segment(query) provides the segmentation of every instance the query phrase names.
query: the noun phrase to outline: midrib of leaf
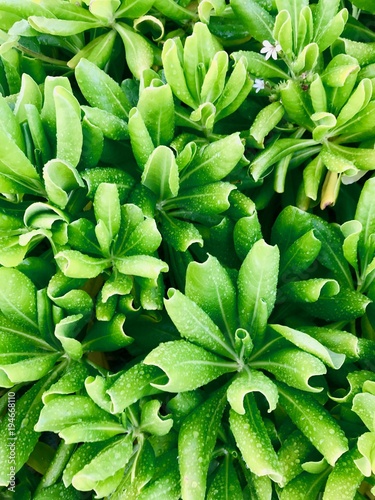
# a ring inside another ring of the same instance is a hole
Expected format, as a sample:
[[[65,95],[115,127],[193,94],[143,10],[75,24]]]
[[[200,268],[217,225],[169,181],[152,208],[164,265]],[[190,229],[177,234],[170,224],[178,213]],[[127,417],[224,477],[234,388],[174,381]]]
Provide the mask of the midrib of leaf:
[[[3,299],[13,311],[14,311],[19,315],[25,319],[26,323],[30,324],[37,332],[38,330],[38,325],[28,317],[23,312],[16,308],[8,298],[0,291],[1,296],[2,294]]]
[[[236,353],[224,342],[217,336],[208,329],[199,321],[197,317],[193,316],[189,311],[184,311],[187,312],[202,329],[202,331],[206,333],[206,334],[214,340],[226,350],[232,359],[236,359]]]
[[[40,348],[48,350],[56,353],[55,349],[42,339],[29,334],[22,331],[11,328],[0,326],[0,331],[5,331],[13,334],[13,333],[26,339],[31,341],[35,344],[39,345]]]

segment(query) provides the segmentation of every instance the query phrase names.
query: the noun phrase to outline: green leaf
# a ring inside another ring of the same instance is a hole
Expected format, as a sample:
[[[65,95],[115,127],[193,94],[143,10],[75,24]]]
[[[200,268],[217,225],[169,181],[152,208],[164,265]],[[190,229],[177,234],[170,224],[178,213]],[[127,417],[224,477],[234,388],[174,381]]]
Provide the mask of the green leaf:
[[[292,80],[288,80],[288,82],[281,85],[280,92],[283,106],[290,120],[311,131],[314,127],[311,117],[313,111],[309,101],[298,83]]]
[[[359,459],[361,455],[357,449],[353,448],[344,454],[337,462],[333,470],[329,476],[325,488],[323,498],[325,500],[333,500],[337,498],[337,495],[344,500],[350,500],[355,497],[355,495],[364,477],[362,473],[358,468],[354,461]]]
[[[168,300],[163,300],[168,314],[182,336],[191,342],[195,343],[208,350],[220,355],[232,358],[234,357],[233,350],[227,345],[225,337],[218,327],[213,321],[210,315],[201,308],[200,300],[197,302],[173,288],[168,290]]]
[[[280,404],[286,411],[294,423],[312,443],[319,452],[323,455],[330,465],[334,465],[341,455],[348,450],[347,438],[337,422],[329,413],[326,409],[321,406],[312,396],[305,394],[298,390],[287,387],[278,383]]]
[[[232,459],[229,455],[225,455],[224,461],[220,465],[216,474],[212,482],[207,495],[207,500],[217,500],[227,498],[233,500],[242,500],[243,496],[242,489],[235,468],[234,468]]]
[[[128,66],[133,75],[140,81],[144,70],[150,69],[154,61],[154,53],[151,45],[146,38],[137,33],[125,23],[117,23],[113,26],[119,34],[125,46],[125,55]]]
[[[133,444],[131,434],[124,437],[112,439],[97,455],[72,477],[72,485],[77,489],[81,491],[89,491],[96,488],[100,482],[114,475],[118,470],[123,469],[128,462],[133,452]]]
[[[264,240],[259,240],[252,247],[244,261],[240,269],[238,277],[238,312],[241,326],[251,331],[254,338],[259,341],[264,332],[267,322],[267,320],[271,313],[276,299],[276,291],[279,261],[279,252],[277,247],[266,244]]]
[[[167,82],[170,86],[173,92],[177,97],[179,99],[190,107],[195,109],[198,105],[196,99],[190,94],[185,77],[183,65],[183,51],[181,43],[179,39],[170,38],[164,43],[163,47],[162,56],[163,66]]]
[[[231,5],[234,12],[248,30],[257,41],[262,42],[266,40],[273,42],[273,33],[274,19],[259,3],[254,0],[232,0]]]
[[[326,27],[336,14],[338,10],[340,4],[339,0],[329,0],[331,1],[323,0],[319,0],[316,8],[313,13],[314,31],[314,39],[318,38],[324,32]]]
[[[198,105],[202,103],[201,96],[200,96],[204,80],[213,59],[216,53],[221,50],[220,44],[213,36],[206,25],[200,22],[194,24],[192,35],[186,38],[183,54],[183,63],[186,82],[190,93],[194,100]]]
[[[333,44],[341,34],[344,29],[349,16],[348,9],[343,9],[334,16],[324,28],[317,36],[315,35],[314,39],[318,46],[320,51],[322,52]]]
[[[116,266],[119,271],[124,274],[137,276],[145,278],[157,279],[161,271],[162,272],[168,272],[168,266],[166,263],[155,257],[147,255],[135,255],[133,256],[117,258],[116,261]]]
[[[361,257],[362,260],[368,251],[372,251],[372,240],[371,236],[375,231],[375,211],[373,205],[370,201],[375,194],[375,179],[369,179],[363,186],[357,206],[355,215],[355,219],[361,223],[363,229],[361,231],[358,244]]]
[[[95,217],[98,223],[101,221],[108,231],[108,247],[117,235],[120,229],[121,217],[120,203],[118,191],[116,185],[111,183],[101,183],[97,188],[94,199],[94,209]],[[100,244],[99,237],[98,240]]]
[[[215,103],[222,94],[225,84],[226,75],[228,68],[228,54],[224,51],[219,51],[214,56],[211,62],[211,64],[205,76],[202,86],[200,96],[201,102],[208,102]]]
[[[150,366],[140,363],[132,367],[128,370],[119,374],[119,376],[113,384],[107,391],[112,401],[111,413],[121,413],[124,409],[133,404],[141,398],[150,395],[161,392],[150,383],[156,384],[164,382],[166,377],[159,369],[154,366]]]
[[[269,132],[273,130],[282,118],[284,114],[284,110],[283,105],[279,102],[274,102],[265,107],[259,112],[254,121],[250,129],[250,136],[255,140],[257,147],[264,149],[264,139],[268,134]]]
[[[81,390],[84,386],[85,379],[88,377],[89,373],[86,365],[80,362],[72,362],[66,371],[58,381],[51,385],[49,389],[44,392],[42,398],[43,403],[46,404],[51,400],[60,395],[71,394],[75,393]]]
[[[231,57],[238,63],[243,57],[247,63],[247,68],[250,73],[256,77],[259,77],[264,79],[271,78],[277,78],[286,79],[290,76],[284,71],[275,63],[269,60],[265,60],[264,56],[256,52],[248,51],[240,51],[236,52],[232,52]]]
[[[116,18],[124,17],[132,19],[135,19],[147,13],[153,4],[153,0],[123,0],[120,7],[116,12]]]
[[[250,470],[258,476],[267,476],[277,483],[282,483],[283,479],[275,450],[274,450],[261,415],[257,406],[253,395],[249,394],[245,396],[244,405],[246,414],[242,415],[231,409],[229,419],[230,427],[242,456]]]
[[[195,156],[189,166],[181,172],[181,178],[180,183],[183,188],[198,186],[212,182],[220,181],[232,171],[241,159],[244,152],[244,147],[240,137],[239,133],[235,133],[211,143],[201,148]]]
[[[125,95],[118,84],[108,75],[91,62],[85,59],[81,59],[75,70],[75,76],[80,89],[85,98],[92,107],[97,107],[114,115],[121,119],[126,120],[131,107]]]
[[[172,91],[170,85],[161,85],[161,82],[157,81],[157,84],[144,88],[140,95],[137,107],[143,119],[155,147],[169,144],[174,135],[174,123],[175,117]]]
[[[56,116],[57,142],[57,158],[67,162],[76,167],[79,161],[82,151],[83,137],[81,123],[81,112],[79,104],[76,98],[65,88],[61,86],[56,86],[53,91],[53,95],[55,104]]]
[[[80,176],[75,168],[69,162],[57,159],[53,159],[46,163],[43,169],[43,176],[46,190],[49,200],[54,204],[63,209],[65,208],[69,201],[69,196],[73,190],[80,188],[85,186]]]
[[[307,472],[303,472],[287,484],[280,494],[280,500],[301,500],[317,498],[324,485],[329,469],[325,469],[324,471],[316,474],[311,474]]]
[[[95,64],[102,69],[106,64],[110,58],[112,53],[116,37],[116,32],[112,30],[95,38],[88,43],[71,58],[67,63],[69,68],[74,69],[82,58],[83,58]]]
[[[320,240],[316,238],[314,231],[310,230],[291,244],[286,250],[287,251],[281,253],[280,260],[280,275],[284,281],[284,279],[292,279],[295,277],[299,278],[303,276],[303,272],[313,263],[319,254],[321,248],[321,244]]]
[[[357,445],[362,457],[355,460],[356,465],[361,472],[366,476],[371,476],[371,473],[374,473],[375,467],[374,461],[375,439],[375,432],[368,432],[361,435],[358,439]]]
[[[221,419],[226,403],[225,392],[221,389],[212,394],[208,399],[187,416],[182,425],[179,434],[178,448],[179,454],[179,463],[181,478],[181,483],[182,497],[187,499],[196,500],[205,498],[207,476],[212,454],[214,448]]]
[[[173,153],[171,149],[165,146],[158,146],[151,154],[146,162],[142,177],[142,184],[144,185],[154,192],[160,202],[161,201],[177,196],[179,188],[179,180],[178,167]]]
[[[82,346],[85,351],[92,351],[109,352],[118,350],[132,343],[133,339],[125,334],[123,327],[125,320],[125,316],[122,314],[117,314],[109,321],[96,321],[85,337],[82,342]]]
[[[144,361],[145,365],[153,365],[158,367],[164,371],[168,378],[168,382],[164,385],[152,383],[153,386],[161,390],[169,392],[180,392],[195,389],[210,382],[225,373],[236,370],[236,363],[227,362],[202,348],[183,340],[179,340],[161,344],[147,355]]]
[[[368,393],[363,392],[355,395],[353,401],[352,410],[359,416],[366,426],[371,432],[375,432],[375,395]]]
[[[55,256],[56,261],[59,267],[66,276],[72,278],[94,278],[103,272],[106,268],[110,266],[108,259],[91,257],[75,250],[64,250],[57,253]]]
[[[285,484],[287,484],[295,477],[303,472],[302,464],[307,461],[308,457],[311,456],[312,452],[314,449],[312,445],[302,432],[297,429],[287,436],[285,440],[282,443],[281,447],[278,452],[278,456],[281,469],[285,478]]]
[[[142,407],[141,420],[141,424],[140,426],[143,431],[150,433],[156,436],[164,436],[168,434],[171,429],[173,425],[173,420],[167,416],[161,416],[159,413],[160,408],[162,403],[157,400],[150,400],[145,403]]]
[[[117,419],[100,408],[87,396],[71,395],[73,396],[57,396],[46,404],[40,413],[39,419],[35,427],[36,432],[51,431],[57,433],[64,439],[66,443],[93,441],[101,441],[118,434],[125,433],[125,429],[117,421]]]
[[[84,111],[86,119],[88,120],[90,124],[99,128],[102,132],[103,136],[116,141],[128,139],[129,135],[127,123],[125,121],[109,112],[101,109],[87,106],[81,106],[81,109]]]
[[[17,145],[14,141],[11,135],[6,132],[0,127],[0,141],[2,145],[0,163],[0,174],[11,181],[15,188],[4,192],[15,193],[43,194],[43,185],[36,170],[27,157]]]
[[[248,253],[256,241],[261,240],[262,238],[261,228],[258,217],[255,211],[252,215],[247,217],[241,217],[236,223],[234,227],[233,234],[234,243],[236,252],[238,256],[241,260],[245,259]]]
[[[322,361],[328,366],[334,369],[339,369],[345,361],[345,356],[332,351],[327,348],[314,338],[307,334],[298,330],[282,325],[269,325],[272,329],[301,349],[315,356]]]
[[[313,279],[291,282],[282,286],[279,291],[282,297],[285,297],[293,302],[302,303],[316,302],[320,297],[331,297],[336,295],[341,290],[336,280],[317,278],[311,278]]]
[[[310,378],[316,376],[324,375],[327,371],[326,367],[318,358],[299,349],[291,348],[286,348],[264,355],[258,360],[250,363],[250,366],[262,368],[275,375],[276,379],[288,384],[290,386],[305,391],[316,393],[321,392],[323,388],[310,385]]]
[[[301,330],[317,340],[331,351],[342,354],[351,359],[357,359],[360,355],[360,342],[357,336],[347,332],[324,327],[300,327]]]
[[[181,220],[175,217],[170,217],[166,212],[161,212],[162,217],[161,226],[161,231],[165,240],[178,252],[185,252],[192,244],[197,243],[201,246],[203,246],[203,239],[198,229],[192,223]]]
[[[17,325],[28,328],[31,334],[38,331],[37,318],[36,289],[31,280],[18,270],[10,268],[0,268],[0,280],[2,284],[0,291],[0,308],[5,317]]]
[[[229,386],[227,393],[228,400],[233,410],[242,415],[245,415],[244,398],[248,393],[257,391],[263,394],[267,400],[269,407],[268,412],[274,411],[276,407],[278,399],[278,393],[277,388],[273,382],[260,371],[250,370],[246,370],[241,373]]]
[[[60,368],[34,385],[19,398],[15,395],[9,398],[9,402],[15,402],[15,411],[13,423],[9,418],[10,414],[8,410],[6,417],[2,419],[0,426],[0,484],[3,486],[8,486],[10,477],[12,472],[19,471],[28,459],[39,438],[39,434],[34,427],[37,421],[43,405],[41,398],[45,390],[47,390],[64,368],[64,364]],[[10,437],[8,424],[14,423],[14,440],[10,441]],[[11,449],[16,450],[13,464],[8,460],[11,458],[10,451]],[[8,446],[14,442],[16,446]],[[15,469],[11,469],[12,465]]]
[[[228,336],[233,335],[237,325],[236,296],[236,292],[234,286],[230,277],[225,269],[215,257],[209,255],[207,260],[203,263],[192,262],[188,267],[186,275],[186,281],[185,292],[187,297],[193,301],[208,314],[213,322],[219,327],[222,332],[226,332]]]
[[[339,293],[332,297],[322,297],[315,302],[304,306],[309,313],[318,318],[324,319],[326,321],[351,321],[364,315],[367,305],[372,301],[359,292],[353,290],[341,289]]]
[[[73,20],[57,19],[32,15],[27,19],[32,28],[33,28],[41,33],[49,34],[63,37],[67,37],[78,34],[90,29],[102,27],[102,22],[98,20],[83,21]]]
[[[219,214],[229,209],[230,207],[229,197],[231,192],[236,189],[234,185],[228,182],[215,182],[212,183],[191,188],[181,189],[177,197],[169,200],[164,205],[165,208],[169,210],[174,208],[181,210],[183,214],[189,218],[194,218],[203,215],[210,216]],[[179,210],[175,213],[178,215]]]

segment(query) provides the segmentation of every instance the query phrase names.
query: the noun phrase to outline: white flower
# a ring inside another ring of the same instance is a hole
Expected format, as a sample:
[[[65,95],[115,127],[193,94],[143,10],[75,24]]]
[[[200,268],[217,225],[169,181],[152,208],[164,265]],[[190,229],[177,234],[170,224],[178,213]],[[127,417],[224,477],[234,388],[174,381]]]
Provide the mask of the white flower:
[[[260,53],[265,54],[265,59],[267,60],[271,57],[275,60],[277,59],[277,55],[282,49],[279,43],[277,42],[276,41],[275,45],[271,44],[268,40],[262,41],[263,47],[260,51]]]
[[[265,88],[265,84],[264,80],[260,79],[255,79],[253,86],[256,92],[257,93]]]

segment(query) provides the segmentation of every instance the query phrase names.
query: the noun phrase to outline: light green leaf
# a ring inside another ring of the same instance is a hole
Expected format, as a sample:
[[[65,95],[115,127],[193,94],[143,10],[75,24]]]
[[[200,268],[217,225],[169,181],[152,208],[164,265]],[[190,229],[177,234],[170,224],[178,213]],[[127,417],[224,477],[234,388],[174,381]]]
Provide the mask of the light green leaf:
[[[242,500],[243,496],[242,489],[233,464],[232,458],[227,454],[224,459],[223,463],[219,467],[217,472],[212,482],[207,495],[207,500],[219,500],[225,498],[233,500]]]
[[[281,253],[280,260],[280,275],[282,279],[292,279],[303,275],[301,274],[312,264],[319,254],[321,248],[321,244],[320,240],[316,238],[314,231],[310,230],[291,244],[287,250]]]
[[[342,354],[351,359],[357,359],[360,355],[360,342],[357,336],[347,332],[324,327],[300,327],[300,330],[306,333],[317,340],[331,351]]]
[[[119,438],[115,438],[108,443],[100,452],[79,471],[72,477],[72,485],[77,489],[81,491],[89,491],[96,488],[100,482],[114,475],[118,470],[123,469],[128,462],[133,452],[133,445],[131,435]]]
[[[241,159],[244,152],[244,146],[240,138],[239,133],[235,133],[207,145],[201,148],[194,157],[190,164],[181,174],[181,186],[185,189],[188,187],[201,186],[208,183],[222,180],[226,176],[233,170]]]
[[[287,436],[285,440],[282,443],[281,447],[278,452],[278,456],[281,469],[285,478],[285,484],[287,484],[295,477],[303,472],[302,464],[308,459],[314,449],[312,445],[302,432],[297,429]]]
[[[150,433],[156,436],[164,436],[168,434],[171,429],[173,425],[173,420],[167,416],[161,416],[159,413],[160,408],[162,403],[157,400],[150,400],[145,403],[142,407],[141,416],[141,421],[140,426],[143,431]]]
[[[81,390],[84,386],[85,379],[88,377],[89,373],[86,365],[80,362],[72,362],[66,371],[59,380],[55,383],[47,390],[43,393],[42,400],[45,405],[51,400],[60,395],[72,394],[77,392]]]
[[[125,322],[125,316],[122,314],[117,314],[109,321],[96,321],[90,329],[82,342],[82,348],[86,351],[92,351],[109,352],[118,350],[132,343],[133,339],[125,334],[123,327]]]
[[[117,33],[113,29],[101,35],[96,37],[88,43],[80,50],[67,62],[67,66],[72,69],[75,69],[80,60],[83,58],[93,63],[102,69],[106,65],[112,54],[113,49]]]
[[[232,0],[231,5],[234,12],[248,30],[257,41],[262,42],[266,40],[273,42],[273,33],[274,19],[259,3],[254,0]]]
[[[323,388],[310,385],[310,378],[316,376],[324,375],[327,371],[323,363],[316,357],[299,349],[291,348],[284,348],[274,352],[264,355],[258,360],[250,363],[250,366],[255,367],[262,368],[275,375],[276,379],[281,381],[292,387],[305,391],[316,393],[321,392]]]
[[[287,412],[294,423],[312,443],[316,448],[326,459],[330,465],[334,465],[341,455],[348,450],[347,438],[337,422],[329,413],[326,409],[321,406],[313,397],[298,390],[287,387],[278,383],[279,391],[279,400],[281,405]]]
[[[32,15],[27,19],[32,28],[33,28],[41,33],[49,34],[63,37],[67,37],[81,33],[88,30],[101,27],[102,22],[98,20],[82,21],[68,20],[48,17],[44,17]]]
[[[56,86],[53,91],[53,96],[55,104],[56,116],[57,142],[57,158],[63,161],[70,163],[73,167],[77,166],[81,155],[83,142],[83,136],[81,124],[81,113],[80,106],[76,98],[65,88],[61,86]]]
[[[339,369],[345,361],[345,356],[332,351],[327,348],[314,338],[307,334],[298,330],[282,325],[270,325],[272,329],[294,344],[298,347],[315,356],[325,363],[328,366],[335,369]]]
[[[179,433],[178,449],[179,453],[179,463],[181,478],[181,482],[182,498],[189,500],[196,500],[205,498],[207,475],[212,453],[217,438],[217,434],[224,409],[226,405],[225,391],[221,389],[212,394],[208,399],[187,416],[183,423]]]
[[[97,276],[110,266],[110,260],[103,258],[94,258],[75,250],[64,250],[59,252],[55,256],[56,262],[61,270],[67,277],[74,278],[93,278]]]
[[[9,191],[11,193],[27,193],[40,195],[44,192],[42,183],[36,170],[27,157],[17,145],[11,135],[6,132],[0,127],[1,156],[0,161],[0,174],[11,181],[15,188]],[[7,192],[6,190],[2,192]]]
[[[264,149],[264,139],[270,131],[272,131],[282,118],[284,114],[284,110],[283,105],[279,102],[274,102],[263,108],[257,115],[250,129],[250,136],[255,140],[257,147]]]
[[[278,289],[280,294],[293,302],[302,303],[316,302],[320,297],[331,297],[336,295],[340,292],[340,288],[336,280],[319,278],[311,278],[313,279],[290,282]]]
[[[168,300],[163,300],[168,314],[179,331],[181,336],[219,355],[232,358],[235,357],[232,349],[227,345],[226,340],[223,334],[207,312],[205,312],[200,301],[197,302],[173,288],[168,290]]]
[[[360,393],[354,396],[352,410],[359,416],[366,426],[371,432],[375,432],[375,395],[368,393]]]
[[[171,87],[173,92],[179,99],[190,107],[195,109],[198,105],[197,99],[193,98],[187,86],[183,66],[183,57],[182,53],[183,51],[180,39],[169,38],[163,45],[162,58],[165,75],[168,83]]]
[[[248,253],[256,241],[262,239],[261,227],[259,221],[256,211],[252,215],[248,216],[242,217],[237,221],[234,227],[233,234],[234,243],[236,252],[238,256],[241,260],[245,259]]]
[[[165,240],[178,252],[185,252],[192,244],[197,243],[202,247],[203,245],[203,239],[199,231],[196,226],[189,222],[183,221],[175,217],[170,217],[166,212],[161,212],[162,217],[161,226],[161,231]]]
[[[39,419],[35,427],[36,432],[49,431],[57,433],[68,443],[84,441],[98,441],[106,439],[117,434],[125,433],[125,429],[117,422],[117,419],[100,408],[88,396],[71,395],[73,396],[57,396],[46,404],[40,413]]]
[[[229,198],[230,194],[236,187],[232,184],[228,182],[214,182],[212,183],[191,188],[181,189],[177,197],[169,200],[164,206],[169,210],[174,208],[179,209],[190,219],[192,215],[195,216],[203,215],[210,216],[219,214],[230,208],[230,203]]]
[[[93,63],[87,60],[82,58],[76,67],[75,72],[76,79],[81,91],[85,98],[92,107],[97,107],[115,115],[121,119],[126,120],[131,107],[124,93],[116,82],[108,75]]]
[[[0,280],[2,284],[0,288],[0,308],[5,317],[21,327],[26,327],[34,334],[38,331],[37,318],[36,289],[31,280],[18,270],[10,268],[0,268]]]
[[[324,486],[329,469],[327,469],[317,474],[311,474],[307,472],[303,472],[287,484],[280,494],[280,500],[302,500],[318,498],[320,492]]]
[[[260,54],[256,52],[248,51],[240,51],[231,53],[231,57],[238,63],[242,57],[247,63],[247,68],[250,73],[256,77],[259,77],[264,79],[271,78],[279,78],[284,79],[289,78],[289,75],[273,62],[274,61],[267,60]]]
[[[357,206],[355,215],[355,219],[361,223],[363,229],[360,235],[358,244],[361,257],[362,260],[368,251],[372,250],[372,243],[371,236],[375,231],[375,208],[371,202],[371,201],[375,195],[375,178],[367,180],[362,189]]]
[[[155,257],[147,255],[135,255],[133,256],[117,258],[116,261],[116,266],[119,271],[124,274],[137,276],[145,278],[157,279],[161,271],[162,272],[168,272],[168,266],[166,263]]]
[[[142,177],[142,184],[144,185],[154,192],[160,202],[161,201],[177,196],[179,188],[179,180],[178,167],[173,153],[171,149],[165,146],[158,146],[151,154],[146,162]]]
[[[366,432],[359,437],[357,443],[358,449],[362,456],[362,457],[355,460],[356,465],[363,475],[367,476],[371,476],[371,473],[374,473],[375,469],[374,457],[375,443],[375,432]]]
[[[128,66],[130,70],[137,79],[140,80],[144,70],[150,69],[154,61],[154,53],[151,45],[146,38],[136,32],[125,23],[117,23],[113,26],[119,34],[125,46],[125,55]]]
[[[230,337],[236,329],[237,323],[236,298],[236,292],[231,279],[227,272],[217,259],[213,256],[209,255],[207,260],[203,263],[192,262],[188,267],[186,275],[186,281],[185,292],[187,297],[193,301],[208,314],[214,323],[224,332]]]
[[[87,106],[81,106],[81,109],[84,111],[86,119],[94,126],[98,127],[102,132],[103,136],[116,141],[128,139],[129,135],[128,126],[126,122],[122,119],[116,116],[109,112],[98,108]]]
[[[164,385],[152,383],[153,386],[161,390],[169,392],[180,392],[195,389],[210,382],[225,373],[237,370],[236,363],[226,361],[200,347],[183,340],[179,341],[174,341],[161,344],[147,355],[144,361],[145,365],[153,365],[158,367],[164,371],[168,378],[168,382]]]
[[[279,251],[277,247],[266,244],[264,240],[259,240],[252,247],[244,261],[240,269],[238,277],[238,312],[241,326],[249,330],[257,341],[263,335],[266,325],[267,320],[271,313],[276,299],[276,291],[279,261]]]
[[[51,202],[61,208],[64,209],[68,203],[71,191],[85,186],[83,181],[74,166],[66,161],[54,159],[46,163],[43,169],[43,176],[48,197]]]
[[[248,393],[257,391],[263,394],[267,400],[269,407],[268,412],[274,411],[276,407],[278,399],[278,393],[277,388],[273,382],[260,371],[250,370],[246,370],[241,373],[229,386],[227,393],[228,400],[233,410],[242,415],[245,415],[244,398]]]
[[[283,483],[283,478],[278,461],[277,456],[269,437],[261,415],[252,394],[245,395],[244,405],[246,413],[243,416],[231,409],[229,419],[230,427],[242,456],[250,470],[255,474],[259,476],[267,476],[277,483]]]
[[[129,120],[128,127],[133,153],[139,167],[143,169],[149,158],[155,148],[149,132],[141,114],[137,108],[132,108],[129,114]]]
[[[155,147],[169,144],[174,135],[174,125],[175,117],[172,91],[170,85],[162,85],[160,81],[157,81],[157,84],[144,88],[140,95],[137,107],[143,119]]]
[[[120,231],[121,215],[119,195],[116,185],[111,183],[101,183],[97,188],[94,199],[94,211],[96,219],[99,224],[100,220],[105,226],[108,232],[108,247]]]
[[[228,54],[224,51],[219,51],[214,56],[212,60],[203,82],[200,94],[200,98],[201,102],[208,102],[215,103],[222,93],[224,89],[227,70],[228,70]]]
[[[371,301],[364,295],[357,291],[345,289],[341,289],[339,293],[332,297],[320,297],[315,303],[311,303],[305,306],[309,313],[314,316],[325,320],[326,321],[351,321],[364,315],[367,306]]]
[[[344,454],[337,462],[329,476],[324,491],[323,500],[334,500],[338,497],[343,500],[350,500],[355,497],[357,491],[364,476],[357,466],[355,461],[359,459],[361,455],[357,449],[353,448]]]
[[[133,404],[141,398],[150,395],[159,393],[160,391],[151,385],[151,381],[155,386],[165,381],[166,377],[159,369],[154,366],[149,366],[142,363],[139,363],[124,372],[120,373],[119,377],[107,391],[112,401],[111,413],[121,413],[124,409]]]
[[[341,34],[344,29],[349,16],[348,9],[343,9],[337,13],[335,17],[333,17],[323,29],[323,30],[319,32],[318,36],[315,35],[314,39],[318,45],[321,52],[322,52],[333,44]]]

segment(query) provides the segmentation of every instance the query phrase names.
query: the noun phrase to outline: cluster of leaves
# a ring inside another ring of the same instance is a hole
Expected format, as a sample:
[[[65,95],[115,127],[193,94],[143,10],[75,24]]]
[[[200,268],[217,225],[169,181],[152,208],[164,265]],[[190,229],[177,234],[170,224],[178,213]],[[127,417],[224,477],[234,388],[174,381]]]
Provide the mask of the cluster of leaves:
[[[194,500],[203,499],[324,500],[370,498],[375,492],[375,208],[375,180],[366,173],[375,169],[375,35],[371,29],[375,7],[372,1],[282,0],[135,0],[0,0],[0,396],[0,495],[23,499],[82,498]],[[13,421],[7,404],[13,392],[16,399]],[[17,447],[14,460],[9,459],[9,441]],[[16,486],[9,482],[16,471]]]

